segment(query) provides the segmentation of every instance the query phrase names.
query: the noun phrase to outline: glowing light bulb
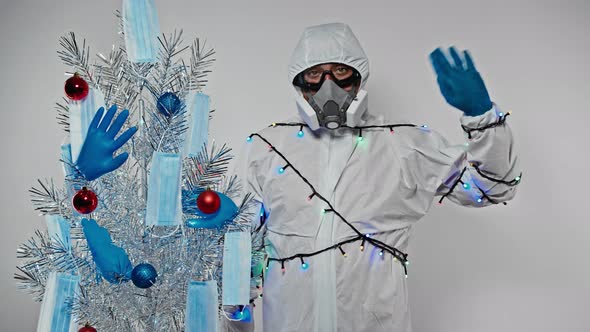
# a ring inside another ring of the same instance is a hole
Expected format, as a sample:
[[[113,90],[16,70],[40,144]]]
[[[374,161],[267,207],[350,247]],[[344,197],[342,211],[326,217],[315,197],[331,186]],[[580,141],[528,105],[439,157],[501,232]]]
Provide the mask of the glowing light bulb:
[[[427,124],[423,124],[422,127],[422,128],[426,128],[424,129],[428,128],[428,125]]]
[[[304,262],[304,263],[301,264],[301,268],[304,270],[307,270],[309,266],[308,264]]]
[[[297,137],[303,137],[304,136],[304,132],[301,130],[299,130],[297,135],[299,136]]]
[[[515,179],[515,181],[520,181],[521,177],[519,176],[518,175]]]
[[[281,167],[278,169],[278,173],[280,174],[283,174],[285,170],[283,167]]]
[[[248,136],[246,140],[248,141],[246,142],[251,142],[252,141],[252,137],[250,136]]]
[[[482,198],[478,198],[477,201],[479,203],[483,202],[482,201]]]
[[[463,183],[463,188],[467,190],[469,190],[471,188],[469,184],[467,183]]]
[[[380,256],[383,256],[384,253],[382,249],[379,253]]]
[[[357,139],[357,141],[361,142],[361,140],[362,142],[364,138],[362,136],[358,136]]]
[[[338,247],[341,252],[342,256],[347,257],[347,253],[341,248],[343,247]]]
[[[501,118],[503,116],[503,112],[500,112],[499,115]]]

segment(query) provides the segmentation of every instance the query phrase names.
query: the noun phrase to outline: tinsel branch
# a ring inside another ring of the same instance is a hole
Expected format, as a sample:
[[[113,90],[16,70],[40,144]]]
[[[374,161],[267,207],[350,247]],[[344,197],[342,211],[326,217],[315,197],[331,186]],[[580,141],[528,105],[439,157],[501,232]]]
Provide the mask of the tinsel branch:
[[[106,105],[113,104],[121,105],[124,109],[130,98],[133,98],[134,92],[133,90],[126,89],[125,85],[124,76],[122,69],[123,64],[126,60],[125,52],[121,48],[117,48],[113,45],[108,57],[100,53],[97,54],[100,63],[94,65],[97,81],[104,93],[105,103]]]
[[[13,275],[17,281],[17,288],[23,290],[28,293],[32,295],[35,302],[41,302],[45,291],[45,287],[46,277],[42,276],[37,269],[28,270],[24,268],[16,266],[19,271]]]
[[[232,149],[223,144],[222,148],[216,149],[215,142],[213,142],[210,153],[205,145],[197,155],[186,158],[185,163],[185,183],[189,189],[192,191],[202,188],[211,187],[215,188],[219,183],[223,174],[227,172],[229,162],[230,162],[233,157],[230,153]]]
[[[67,99],[63,97],[63,103],[59,103],[59,102],[56,103],[54,108],[57,113],[56,118],[58,120],[58,124],[62,126],[62,129],[67,133],[71,132],[70,131],[69,116],[69,103]]]
[[[90,85],[96,86],[96,83],[93,79],[89,64],[89,59],[90,47],[85,45],[87,44],[84,38],[81,49],[78,45],[74,32],[70,32],[69,34],[61,37],[60,40],[60,44],[63,49],[57,52],[63,63],[74,68]]]
[[[25,263],[20,267],[16,267],[21,273],[15,273],[14,277],[18,282],[18,287],[36,296],[36,301],[41,301],[44,292],[45,280],[50,271],[55,271],[73,273],[79,274],[81,272],[92,273],[92,266],[87,259],[88,251],[86,247],[77,246],[73,248],[58,238],[50,238],[48,233],[37,230],[34,237],[30,238],[27,242],[21,244],[17,250],[17,258],[21,259],[25,259]],[[85,257],[75,255],[76,252],[82,253]]]
[[[206,40],[201,44],[199,38],[196,38],[190,48],[191,53],[190,66],[182,66],[186,69],[190,68],[190,72],[186,73],[185,80],[183,86],[183,90],[188,91],[202,89],[208,81],[205,77],[212,71],[207,69],[212,65],[215,60],[216,59],[211,57],[216,53],[212,48],[206,50]]]
[[[219,185],[219,191],[223,193],[227,196],[231,198],[234,198],[239,197],[237,196],[241,194],[242,187],[237,179],[237,175],[233,175],[229,177],[223,176],[221,181]]]
[[[177,153],[180,149],[183,143],[182,139],[185,133],[188,129],[188,124],[186,118],[186,107],[182,107],[176,113],[166,117],[157,111],[149,111],[151,121],[149,121],[146,125],[148,132],[147,138],[154,151]]]
[[[59,191],[55,187],[53,180],[49,181],[47,179],[45,184],[39,178],[38,182],[41,187],[40,189],[33,187],[28,191],[31,193],[31,201],[35,206],[35,210],[39,211],[42,215],[53,214],[63,214],[69,210],[69,206],[65,203],[66,199],[61,197]]]
[[[167,37],[164,33],[158,39],[161,45],[159,55],[160,65],[154,69],[156,74],[154,78],[158,88],[154,97],[156,98],[168,90],[176,92],[181,84],[182,83],[180,78],[185,69],[182,63],[174,62],[173,58],[185,50],[189,48],[189,46],[181,47],[182,41],[182,30],[179,32],[175,31]]]
[[[124,19],[120,10],[115,10],[114,13],[115,17],[117,21],[118,33],[120,35],[121,39],[121,48],[125,51],[124,29]]]

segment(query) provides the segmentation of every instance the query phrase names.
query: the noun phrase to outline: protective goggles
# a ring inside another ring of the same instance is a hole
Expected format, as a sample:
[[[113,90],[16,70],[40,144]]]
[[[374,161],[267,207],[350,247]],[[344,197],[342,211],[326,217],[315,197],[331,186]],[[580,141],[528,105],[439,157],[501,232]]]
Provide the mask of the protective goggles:
[[[334,74],[331,70],[326,70],[322,72],[321,77],[318,82],[309,82],[305,80],[305,71],[300,73],[294,78],[293,83],[294,85],[299,87],[305,91],[318,91],[322,85],[325,80],[326,75],[330,74],[334,82],[341,88],[346,88],[354,84],[356,84],[361,81],[361,76],[359,72],[351,67],[352,73],[349,77],[342,79],[338,79],[338,76]]]

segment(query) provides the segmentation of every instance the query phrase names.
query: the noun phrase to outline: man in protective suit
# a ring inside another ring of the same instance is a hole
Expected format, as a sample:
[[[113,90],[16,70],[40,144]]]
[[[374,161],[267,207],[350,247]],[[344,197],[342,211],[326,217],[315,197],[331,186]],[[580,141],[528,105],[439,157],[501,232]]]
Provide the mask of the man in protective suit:
[[[425,126],[389,123],[367,111],[367,92],[363,89],[369,76],[368,59],[348,25],[335,23],[310,27],[305,30],[293,54],[289,67],[289,81],[293,83],[298,111],[295,116],[250,135],[237,165],[244,191],[254,194],[253,210],[263,210],[254,226],[263,237],[266,261],[253,263],[254,284],[260,285],[260,277],[264,273],[263,331],[278,332],[296,331],[317,332],[409,332],[411,327],[406,280],[408,265],[406,250],[413,225],[426,214],[435,200],[447,199],[463,206],[482,207],[511,200],[520,181],[511,132],[506,117],[490,99],[487,90],[468,53],[460,54],[452,47],[449,58],[438,48],[430,56],[442,94],[447,102],[463,112],[460,122],[467,142],[452,146],[438,133]],[[226,329],[232,331],[253,331],[253,323],[226,322]]]

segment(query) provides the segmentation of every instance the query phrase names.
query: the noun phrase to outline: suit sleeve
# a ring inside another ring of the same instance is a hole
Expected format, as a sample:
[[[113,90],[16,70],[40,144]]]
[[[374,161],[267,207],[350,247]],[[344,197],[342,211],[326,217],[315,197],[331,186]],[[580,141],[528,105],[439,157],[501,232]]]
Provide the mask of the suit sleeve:
[[[413,151],[410,158],[411,164],[417,169],[412,171],[417,177],[416,181],[423,187],[434,193],[440,203],[446,199],[463,206],[472,207],[483,207],[509,201],[515,196],[517,187],[521,177],[512,132],[507,120],[507,115],[500,112],[495,103],[492,109],[479,116],[461,116],[461,124],[466,133],[465,143],[457,145],[452,145],[441,135],[433,130],[421,128],[413,130],[421,132],[419,140],[415,135]]]

